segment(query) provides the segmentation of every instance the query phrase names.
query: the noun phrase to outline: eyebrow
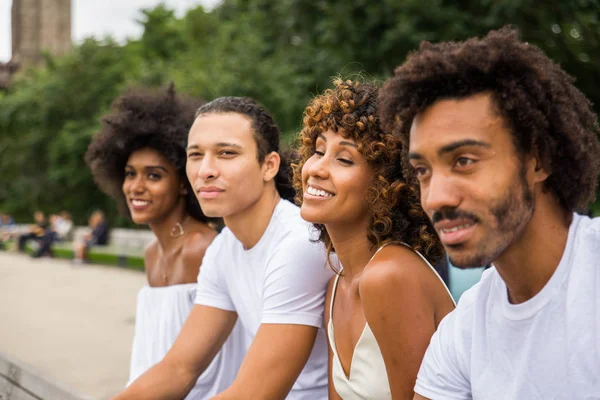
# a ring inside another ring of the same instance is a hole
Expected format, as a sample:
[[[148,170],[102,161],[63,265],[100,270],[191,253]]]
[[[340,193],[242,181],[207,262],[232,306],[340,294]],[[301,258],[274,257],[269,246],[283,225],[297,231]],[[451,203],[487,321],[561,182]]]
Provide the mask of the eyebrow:
[[[446,145],[439,149],[437,153],[440,157],[446,154],[453,152],[462,147],[471,146],[486,148],[491,148],[491,145],[489,143],[472,139],[465,139],[459,141],[453,142]],[[409,160],[418,160],[425,158],[420,153],[414,152],[410,152],[408,155]]]
[[[167,173],[169,172],[168,169],[162,166],[158,165],[147,165],[149,166],[144,166],[144,169],[147,170],[160,169]],[[128,164],[127,163],[126,168],[130,168],[135,169],[132,165]]]
[[[230,147],[235,148],[242,149],[242,146],[238,145],[240,144],[224,142],[220,142],[215,144],[215,147],[221,148],[226,147]],[[197,149],[198,149],[201,147],[197,145],[190,145],[188,146],[187,146],[186,150]]]
[[[346,141],[341,141],[340,140],[339,145],[350,146],[356,148],[358,148],[358,145],[352,142]],[[327,140],[323,134],[318,134],[318,137],[327,142]]]

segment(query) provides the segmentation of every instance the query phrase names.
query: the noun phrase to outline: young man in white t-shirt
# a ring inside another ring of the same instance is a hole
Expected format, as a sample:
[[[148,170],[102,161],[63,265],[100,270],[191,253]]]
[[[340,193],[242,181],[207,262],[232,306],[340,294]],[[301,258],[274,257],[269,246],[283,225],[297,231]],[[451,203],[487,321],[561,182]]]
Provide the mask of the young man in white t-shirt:
[[[426,42],[399,67],[380,93],[382,119],[405,142],[405,169],[415,177],[424,210],[429,214],[453,264],[466,269],[494,262],[494,266],[484,273],[480,282],[462,296],[456,309],[441,322],[424,357],[415,388],[415,399],[600,399],[600,218],[591,219],[574,212],[585,208],[594,196],[599,173],[600,153],[597,119],[587,98],[572,85],[572,79],[533,45],[520,42],[515,31],[503,28],[480,39],[432,45]]]
[[[325,248],[311,240],[309,225],[301,219],[298,207],[288,201],[294,194],[290,179],[290,166],[278,153],[279,131],[272,118],[253,99],[224,96],[199,108],[188,138],[187,174],[205,215],[212,217],[223,217],[226,227],[207,249],[199,274],[196,304],[173,347],[163,360],[136,381],[116,399],[174,399],[183,398],[226,340],[238,318],[246,334],[248,350],[234,383],[214,399],[275,399],[310,400],[327,399],[327,346],[324,332],[321,328],[326,285],[332,273],[327,267]]]

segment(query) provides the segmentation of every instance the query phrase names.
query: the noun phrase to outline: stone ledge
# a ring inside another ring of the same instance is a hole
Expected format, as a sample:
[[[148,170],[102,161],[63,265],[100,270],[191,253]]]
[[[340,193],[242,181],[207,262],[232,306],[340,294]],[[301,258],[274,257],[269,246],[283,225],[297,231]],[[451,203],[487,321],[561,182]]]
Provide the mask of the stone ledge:
[[[62,384],[42,375],[31,367],[0,352],[0,400],[91,400],[91,397],[76,393]]]

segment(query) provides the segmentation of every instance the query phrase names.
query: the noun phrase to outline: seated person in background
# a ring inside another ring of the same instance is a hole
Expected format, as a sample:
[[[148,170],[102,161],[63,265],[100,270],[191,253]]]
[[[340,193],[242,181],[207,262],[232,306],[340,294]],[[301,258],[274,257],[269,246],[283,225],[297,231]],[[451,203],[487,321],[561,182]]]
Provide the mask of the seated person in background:
[[[74,225],[71,214],[67,211],[63,211],[58,214],[54,224],[53,225],[53,230],[56,235],[55,240],[61,242],[67,242],[73,240]]]
[[[207,249],[198,279],[196,303],[172,348],[164,359],[133,383],[114,400],[180,399],[185,397],[198,377],[206,368],[222,346],[239,318],[245,336],[251,343],[234,383],[213,399],[292,400],[327,400],[327,345],[322,323],[326,286],[332,272],[327,270],[325,248],[311,240],[309,226],[300,216],[299,208],[286,199],[294,198],[290,166],[279,153],[280,132],[271,116],[254,100],[241,97],[222,97],[200,107],[188,138],[187,153],[187,174],[205,215],[223,218],[226,226]]]
[[[100,245],[107,245],[109,236],[109,226],[102,211],[96,210],[91,215],[88,221],[88,225],[91,231],[85,234],[81,241],[76,242],[74,245],[74,263],[81,263],[85,261],[90,247]]]
[[[328,249],[335,252],[340,264],[328,287],[325,318],[330,347],[329,373],[330,377],[329,399],[362,400],[412,399],[418,370],[430,339],[441,320],[456,306],[444,283],[430,263],[435,263],[443,256],[443,248],[414,191],[407,184],[400,167],[401,143],[396,137],[381,130],[376,112],[377,85],[336,79],[333,88],[314,98],[307,106],[300,135],[302,160],[295,168],[294,180],[303,219],[313,223]]]
[[[141,90],[131,90],[115,100],[112,113],[103,117],[102,130],[93,138],[86,155],[86,160],[99,187],[116,200],[120,212],[137,224],[148,225],[157,238],[145,249],[144,262],[148,283],[138,294],[135,329],[131,356],[129,384],[161,360],[172,346],[194,304],[199,270],[206,250],[217,234],[212,224],[217,221],[207,218],[202,212],[185,172],[187,135],[200,101],[176,95],[173,86],[168,91],[157,92]],[[208,399],[225,389],[233,382],[246,350],[242,335],[241,328],[238,324],[210,365],[198,379],[186,399]]]
[[[64,211],[59,214],[52,214],[50,217],[50,227],[39,241],[40,245],[38,249],[31,255],[35,258],[45,255],[52,256],[52,247],[53,243],[67,241],[72,237],[73,230],[74,228],[70,213]]]
[[[0,213],[0,250],[5,250],[5,242],[13,237],[13,230],[15,226],[14,219],[8,214],[4,213]]]
[[[5,228],[13,226],[15,223],[13,218],[8,214],[4,213],[0,213],[0,228]]]
[[[387,128],[401,138],[408,152],[404,167],[417,178],[410,183],[420,190],[421,204],[432,221],[453,265],[468,269],[494,263],[483,274],[481,280],[463,294],[457,308],[443,320],[430,343],[418,375],[414,399],[599,399],[600,391],[600,218],[592,219],[575,211],[585,209],[595,195],[600,169],[599,124],[589,101],[573,84],[573,79],[534,45],[519,40],[517,32],[507,28],[462,42],[425,43],[401,65],[380,93],[381,116]]]
[[[26,247],[27,242],[31,240],[41,240],[46,234],[49,229],[49,225],[46,218],[44,213],[40,210],[36,210],[33,215],[35,223],[29,227],[29,232],[26,233],[19,236],[18,241],[18,247],[19,251],[24,252]]]

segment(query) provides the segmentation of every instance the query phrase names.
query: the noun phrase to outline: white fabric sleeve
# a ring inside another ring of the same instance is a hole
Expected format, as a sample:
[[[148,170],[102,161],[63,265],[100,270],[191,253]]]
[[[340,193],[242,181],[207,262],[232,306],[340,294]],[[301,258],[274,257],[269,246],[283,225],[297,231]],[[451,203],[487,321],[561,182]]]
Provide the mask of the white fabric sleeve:
[[[460,317],[461,313],[457,308],[443,319],[432,337],[419,371],[414,391],[427,399],[472,400],[471,388],[468,376],[468,347],[463,345],[471,339],[465,337],[465,326],[460,324],[469,324]]]
[[[219,254],[224,237],[222,232],[208,247],[203,258],[198,277],[198,284],[196,293],[195,304],[208,306],[229,311],[235,311],[234,305],[229,295],[224,277],[227,272],[227,265],[228,259],[227,254]]]
[[[263,309],[261,323],[274,324],[296,324],[322,327],[324,301],[327,284],[332,274],[326,263],[326,252],[323,244],[310,242],[305,235],[300,238],[288,237],[279,245],[277,250],[269,260],[264,278]]]

